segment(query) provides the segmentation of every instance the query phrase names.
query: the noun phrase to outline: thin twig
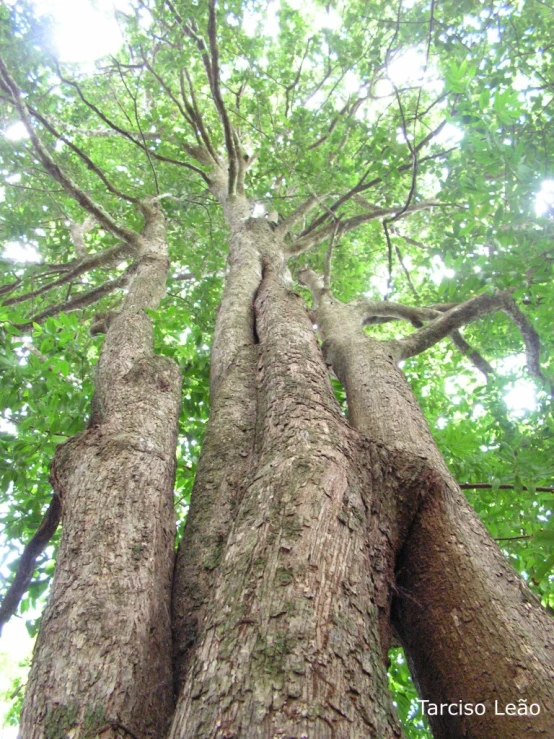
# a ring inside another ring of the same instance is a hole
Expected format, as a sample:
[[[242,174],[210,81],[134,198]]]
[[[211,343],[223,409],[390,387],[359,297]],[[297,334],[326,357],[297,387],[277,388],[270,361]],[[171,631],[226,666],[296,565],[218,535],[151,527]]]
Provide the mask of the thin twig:
[[[31,317],[28,322],[21,324],[13,324],[15,328],[22,332],[32,329],[35,323],[41,324],[50,317],[55,316],[62,312],[66,313],[81,309],[97,302],[104,297],[118,289],[123,288],[127,283],[136,267],[136,262],[128,267],[126,271],[117,278],[107,282],[100,286],[80,294],[68,301],[50,306],[49,308]]]
[[[88,212],[95,216],[98,222],[113,234],[131,244],[138,246],[139,236],[135,231],[119,225],[116,221],[66,174],[54,160],[37,135],[30,118],[30,112],[15,81],[11,76],[2,58],[0,56],[0,76],[12,96],[12,100],[27,131],[36,154],[41,163],[49,174]]]
[[[522,535],[520,536],[495,538],[495,541],[506,541],[525,540],[529,540],[533,538],[532,535]]]
[[[337,220],[333,232],[329,241],[329,245],[327,251],[325,260],[325,264],[323,280],[324,289],[330,289],[331,270],[332,254],[338,232],[340,228],[340,220]]]
[[[512,490],[516,489],[516,486],[512,484],[503,484],[495,486],[491,483],[463,483],[458,486],[462,489],[491,489]],[[538,486],[533,488],[532,492],[543,492],[554,493],[554,487],[542,487]],[[521,490],[527,491],[530,489],[526,486],[521,486]]]

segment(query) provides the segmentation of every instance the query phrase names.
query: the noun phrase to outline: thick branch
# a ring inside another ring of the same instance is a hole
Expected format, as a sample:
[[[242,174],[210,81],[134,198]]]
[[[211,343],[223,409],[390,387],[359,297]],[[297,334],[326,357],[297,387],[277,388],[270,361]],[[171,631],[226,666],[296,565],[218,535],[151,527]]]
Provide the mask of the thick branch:
[[[209,19],[208,32],[212,63],[212,75],[210,80],[215,103],[223,125],[224,131],[225,141],[229,162],[229,194],[232,195],[236,192],[238,158],[240,154],[236,147],[234,134],[221,93],[220,84],[219,53],[217,42],[215,6],[216,4],[215,0],[210,0],[209,5]]]
[[[198,146],[192,146],[184,142],[181,143],[186,153],[203,164],[210,166],[218,163],[217,157],[204,126],[193,96],[193,106],[189,102],[185,91],[184,84],[183,70],[179,70],[180,88],[181,95],[184,104],[184,108],[162,76],[157,73],[153,66],[149,63],[141,49],[142,58],[147,69],[155,78],[171,100],[175,104],[183,118],[190,127],[197,141]],[[153,155],[148,148],[143,149]],[[191,83],[187,73],[187,78]]]
[[[377,318],[385,318],[395,320],[406,320],[416,327],[421,327],[423,323],[434,320],[441,315],[439,312],[430,308],[410,306],[390,301],[373,301],[364,298],[354,302],[353,305],[357,311],[363,325],[371,325],[380,321],[374,320]]]
[[[368,213],[360,214],[344,220],[340,224],[340,234],[353,230],[364,223],[374,220],[377,220],[391,214],[396,215],[402,210],[402,217],[417,211],[446,204],[435,202],[425,201],[410,206],[406,209],[402,206],[384,209],[378,208]],[[334,231],[336,226],[335,222],[326,225],[314,232],[309,232],[304,235],[299,236],[289,247],[289,254],[294,255],[300,254],[319,244],[327,238],[331,236]]]
[[[450,338],[459,351],[471,361],[476,368],[484,374],[487,379],[494,374],[494,368],[467,342],[458,330],[455,330],[450,333]]]
[[[525,347],[527,368],[529,373],[550,386],[551,393],[554,394],[554,386],[545,378],[540,366],[540,340],[536,331],[527,317],[519,308],[508,291],[493,294],[485,294],[475,297],[448,310],[425,327],[403,339],[393,342],[396,346],[399,359],[405,359],[423,352],[449,334],[454,342],[474,363],[482,371],[487,375],[492,372],[491,366],[460,337],[451,334],[458,328],[491,312],[502,311],[515,323],[521,334]]]
[[[23,596],[27,590],[32,578],[37,559],[44,551],[57,528],[61,517],[61,506],[59,496],[55,492],[39,527],[32,538],[25,547],[22,555],[19,561],[14,579],[4,596],[0,605],[0,635],[3,627],[16,611]]]
[[[340,206],[355,196],[370,189],[383,181],[385,177],[377,177],[369,181],[366,180],[370,170],[369,167],[361,176],[356,185],[342,195],[328,210],[328,215],[325,214],[316,219],[301,235],[304,236],[315,230],[325,222],[329,216],[335,213]],[[412,160],[408,163],[399,166],[396,170],[399,174],[408,171],[413,171],[413,157],[418,154],[425,145],[437,135],[438,135],[446,123],[444,121],[432,131],[413,148],[412,155]],[[456,147],[450,148],[418,159],[418,170],[420,165],[430,160],[445,156],[456,149]]]
[[[204,124],[197,102],[193,82],[188,72],[185,68],[184,73],[187,79],[194,117],[202,140],[213,161],[219,166],[221,165],[220,159],[213,145],[210,137]],[[183,96],[184,98],[184,85],[181,81],[181,87]],[[182,80],[182,75],[180,75],[180,79]]]
[[[339,230],[340,225],[340,221],[337,221],[335,225],[335,229],[332,234],[329,242],[326,254],[324,272],[323,279],[324,287],[329,290],[331,279],[331,274],[332,256],[333,250],[335,246],[335,238]]]
[[[492,312],[503,309],[506,301],[512,297],[506,292],[491,294],[486,293],[475,297],[455,307],[436,318],[423,328],[402,339],[391,342],[395,344],[397,352],[397,358],[401,360],[417,355],[428,349],[453,331],[470,322]]]
[[[379,324],[396,320],[407,320],[418,329],[430,321],[435,323],[427,327],[433,329],[439,319],[445,317],[445,306],[431,307],[415,307],[389,301],[373,301],[363,298],[349,304],[358,314],[361,323],[365,326]],[[448,335],[456,347],[488,378],[494,371],[492,367],[477,351],[473,349],[456,328],[448,331],[443,324],[441,329],[446,331],[441,337]],[[328,287],[323,279],[312,270],[304,269],[299,274],[300,281],[310,289],[314,302],[315,309],[320,296]],[[462,306],[467,307],[465,303],[460,305],[456,304],[451,304],[446,308],[451,311]],[[499,308],[493,306],[490,310],[483,308],[484,313]],[[410,337],[419,336],[423,332],[419,331]]]
[[[92,230],[96,224],[96,219],[90,214],[82,223],[72,222],[69,228],[72,241],[78,258],[85,258],[87,253],[84,241],[84,236]]]
[[[317,310],[321,296],[326,290],[323,278],[313,270],[308,268],[304,268],[299,271],[298,276],[300,283],[306,286],[310,292],[312,296],[313,307],[314,311]]]
[[[285,218],[283,220],[278,226],[275,232],[282,238],[314,208],[321,203],[322,197],[314,194],[302,203]]]
[[[522,336],[525,346],[527,362],[527,366],[529,373],[542,380],[546,381],[540,367],[540,339],[536,331],[527,317],[519,308],[511,296],[506,300],[502,310],[517,326]]]
[[[236,147],[236,140],[226,107],[221,94],[219,60],[219,52],[217,42],[215,6],[215,0],[210,0],[209,5],[208,37],[210,49],[206,48],[206,44],[193,25],[186,23],[170,0],[167,0],[167,4],[176,19],[181,25],[187,36],[194,42],[198,49],[203,62],[215,105],[223,127],[229,167],[228,176],[228,194],[233,195],[236,191],[240,151]]]

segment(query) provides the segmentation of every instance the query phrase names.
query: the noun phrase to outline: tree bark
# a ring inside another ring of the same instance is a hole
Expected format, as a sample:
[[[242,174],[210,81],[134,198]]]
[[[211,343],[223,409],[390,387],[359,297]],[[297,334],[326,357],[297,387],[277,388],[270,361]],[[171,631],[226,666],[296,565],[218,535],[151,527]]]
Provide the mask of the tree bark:
[[[301,299],[282,285],[282,246],[271,242],[271,230],[265,222],[249,224],[267,268],[255,302],[256,331],[259,342],[258,381],[255,447],[234,514],[209,602],[205,608],[202,632],[191,657],[169,738],[208,737],[369,737],[384,739],[401,736],[387,689],[386,673],[381,656],[378,610],[370,560],[372,552],[367,520],[373,500],[364,469],[359,464],[357,434],[349,429],[334,398],[327,371]]]
[[[423,698],[438,704],[445,703],[473,705],[484,703],[485,714],[465,716],[428,715],[436,739],[514,739],[535,739],[552,736],[554,724],[554,623],[524,582],[510,566],[461,492],[453,485],[428,496],[418,512],[398,561],[398,595],[395,605],[395,623]],[[539,715],[506,714],[506,706],[513,703],[518,709],[520,699],[540,707]]]
[[[245,229],[242,219],[250,208],[244,198],[224,206],[231,232],[229,262],[229,270],[217,319],[211,353],[211,397],[210,418],[206,429],[183,537],[179,546],[175,567],[172,596],[173,656],[176,695],[180,691],[188,668],[191,652],[201,636],[205,615],[211,596],[253,446],[256,409],[256,353],[253,310],[253,301],[261,279],[261,256],[254,241],[241,234]]]
[[[153,353],[153,328],[144,308],[155,308],[164,294],[169,263],[163,218],[155,201],[142,203],[146,224],[140,239],[137,269],[120,313],[105,317],[106,336],[96,372],[93,412],[88,429],[57,448],[50,479],[62,505],[62,535],[52,589],[39,632],[21,718],[21,735],[26,739],[111,738],[135,736],[156,739],[164,735],[172,708],[171,644],[169,611],[174,539],[173,491],[177,429],[180,401],[180,374],[175,362]]]
[[[394,606],[394,621],[405,648],[423,699],[434,705],[445,704],[441,715],[427,713],[436,739],[500,739],[550,736],[554,722],[554,623],[527,586],[509,565],[480,522],[447,469],[420,410],[396,363],[394,342],[376,342],[363,334],[357,314],[312,284],[317,301],[316,316],[327,357],[346,390],[350,422],[374,443],[380,445],[389,463],[388,477],[397,477],[396,522],[390,530],[393,552],[397,559],[397,595]],[[506,714],[506,704],[518,704],[519,699],[540,705],[539,715]],[[463,705],[485,704],[485,713],[466,714]],[[464,715],[452,715],[447,703]]]

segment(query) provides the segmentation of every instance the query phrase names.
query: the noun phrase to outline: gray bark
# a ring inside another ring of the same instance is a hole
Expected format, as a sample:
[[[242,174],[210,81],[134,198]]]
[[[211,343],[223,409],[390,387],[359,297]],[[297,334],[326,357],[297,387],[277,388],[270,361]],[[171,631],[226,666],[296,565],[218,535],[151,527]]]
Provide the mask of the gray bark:
[[[168,263],[164,223],[155,201],[143,203],[146,224],[139,241],[136,271],[121,311],[106,319],[106,336],[96,373],[92,418],[88,429],[57,448],[50,478],[62,505],[62,535],[52,589],[39,631],[21,719],[21,736],[25,739],[74,739],[102,735],[102,739],[133,736],[156,739],[164,735],[172,708],[172,690],[169,606],[173,557],[174,529],[173,494],[176,437],[180,400],[180,372],[173,361],[153,353],[153,328],[144,308],[155,308],[165,291]]]

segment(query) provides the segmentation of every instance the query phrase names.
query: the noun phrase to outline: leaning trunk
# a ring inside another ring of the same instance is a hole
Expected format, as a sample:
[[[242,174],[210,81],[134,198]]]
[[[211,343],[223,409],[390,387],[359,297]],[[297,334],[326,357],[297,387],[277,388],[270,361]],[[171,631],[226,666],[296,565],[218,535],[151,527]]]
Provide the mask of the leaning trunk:
[[[456,485],[438,489],[426,498],[414,521],[406,543],[398,559],[398,597],[395,606],[397,628],[423,698],[431,701],[425,708],[436,739],[464,739],[469,736],[484,739],[527,739],[551,736],[554,725],[554,623],[525,583],[509,565]],[[440,703],[452,704],[451,709],[440,709]]]
[[[272,236],[267,223],[252,220],[243,227],[251,230],[250,242],[259,246],[266,268],[254,307],[258,351],[255,447],[249,455],[248,470],[235,500],[225,544],[218,556],[218,564],[195,649],[191,652],[170,735],[171,739],[211,737],[255,737],[282,736],[391,738],[401,736],[388,692],[379,627],[379,611],[371,562],[375,547],[368,523],[374,499],[364,467],[360,463],[359,436],[347,426],[331,389],[326,368],[301,298],[282,287],[282,247]]]
[[[357,315],[316,286],[317,318],[328,359],[346,389],[350,422],[382,450],[389,462],[388,480],[396,478],[395,523],[389,530],[397,568],[397,595],[394,606],[394,621],[410,661],[436,739],[506,739],[550,736],[554,722],[554,623],[524,582],[510,567],[450,475],[415,400],[396,363],[394,342],[376,342],[364,335]],[[539,715],[530,715],[529,705],[538,703]]]
[[[143,309],[156,308],[165,290],[168,262],[164,224],[155,202],[143,203],[146,220],[134,276],[121,311],[105,318],[106,336],[96,373],[92,418],[88,429],[57,448],[50,478],[62,504],[62,536],[51,595],[41,623],[21,719],[21,735],[26,739],[49,739],[53,737],[122,737],[131,735],[159,739],[165,732],[172,708],[169,607],[174,536],[173,490],[177,425],[180,402],[180,375],[177,367],[171,360],[153,353],[153,325]]]

